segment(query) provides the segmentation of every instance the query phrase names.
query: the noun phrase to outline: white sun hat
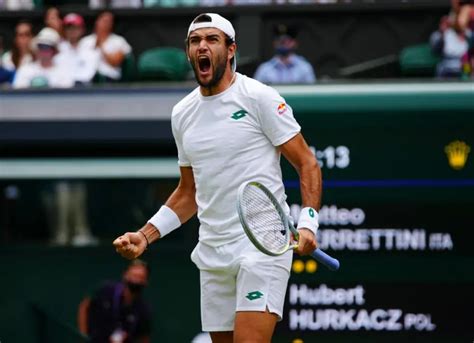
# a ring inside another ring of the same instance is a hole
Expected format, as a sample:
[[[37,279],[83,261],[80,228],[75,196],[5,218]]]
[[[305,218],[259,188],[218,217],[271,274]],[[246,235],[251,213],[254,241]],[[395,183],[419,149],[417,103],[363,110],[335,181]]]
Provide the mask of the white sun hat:
[[[34,39],[33,44],[34,48],[37,48],[39,44],[42,44],[57,48],[61,38],[60,37],[58,33],[54,29],[47,27],[42,29]]]

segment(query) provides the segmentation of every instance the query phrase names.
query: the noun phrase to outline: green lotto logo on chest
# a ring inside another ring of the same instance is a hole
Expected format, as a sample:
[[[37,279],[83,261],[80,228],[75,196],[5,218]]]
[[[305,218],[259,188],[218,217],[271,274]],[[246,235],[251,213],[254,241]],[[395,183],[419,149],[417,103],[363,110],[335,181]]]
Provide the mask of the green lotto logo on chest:
[[[247,113],[248,115],[248,112],[242,109],[243,110],[240,110],[232,114],[231,118],[235,120],[238,120],[246,116]]]
[[[246,296],[247,299],[251,301],[259,299],[264,295],[259,291],[252,291],[254,292],[249,292]]]

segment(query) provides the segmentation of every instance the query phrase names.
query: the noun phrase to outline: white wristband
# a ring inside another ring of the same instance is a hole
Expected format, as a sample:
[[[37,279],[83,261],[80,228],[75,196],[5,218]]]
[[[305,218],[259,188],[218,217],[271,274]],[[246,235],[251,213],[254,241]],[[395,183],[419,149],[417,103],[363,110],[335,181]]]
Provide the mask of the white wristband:
[[[306,207],[301,210],[301,211],[298,222],[297,229],[304,228],[306,228],[310,230],[316,235],[319,225],[319,224],[318,220],[319,216],[317,211],[310,207]]]
[[[181,226],[181,223],[176,213],[170,208],[164,205],[160,209],[148,222],[157,228],[160,233],[160,238],[161,238],[173,231]]]

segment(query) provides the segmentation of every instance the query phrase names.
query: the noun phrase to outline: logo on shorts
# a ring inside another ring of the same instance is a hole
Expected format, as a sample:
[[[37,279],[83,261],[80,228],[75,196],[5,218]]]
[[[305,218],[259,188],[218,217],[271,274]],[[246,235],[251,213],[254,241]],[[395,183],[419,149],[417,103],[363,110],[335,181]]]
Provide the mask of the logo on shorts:
[[[259,291],[252,291],[254,292],[249,292],[246,296],[247,299],[251,301],[259,299],[264,295]]]
[[[242,109],[243,110],[240,110],[232,114],[231,118],[235,120],[238,120],[242,118],[247,114],[248,114],[248,112]]]

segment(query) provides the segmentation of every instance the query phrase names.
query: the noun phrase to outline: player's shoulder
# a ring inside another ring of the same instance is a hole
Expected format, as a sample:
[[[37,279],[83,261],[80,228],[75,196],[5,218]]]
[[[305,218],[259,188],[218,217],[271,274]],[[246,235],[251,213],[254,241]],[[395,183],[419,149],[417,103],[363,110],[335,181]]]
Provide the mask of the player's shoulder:
[[[194,104],[195,106],[198,101],[199,103],[199,87],[196,87],[195,89],[188,94],[182,99],[173,107],[172,114],[172,118],[176,119],[176,117],[178,117],[184,112],[188,109],[193,108]]]
[[[239,74],[240,79],[240,85],[239,89],[243,94],[245,96],[256,100],[260,100],[264,97],[272,97],[279,96],[279,93],[273,88],[255,79]]]

